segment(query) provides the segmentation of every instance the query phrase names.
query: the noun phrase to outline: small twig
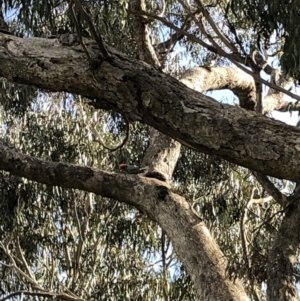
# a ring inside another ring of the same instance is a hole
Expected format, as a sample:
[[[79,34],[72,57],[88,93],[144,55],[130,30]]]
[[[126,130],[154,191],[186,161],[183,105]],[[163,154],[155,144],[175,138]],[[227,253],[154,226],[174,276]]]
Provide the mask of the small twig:
[[[126,135],[124,139],[120,144],[115,147],[108,147],[105,143],[101,138],[101,136],[97,130],[92,125],[88,125],[88,126],[92,133],[94,137],[94,141],[98,143],[104,148],[112,152],[117,150],[121,148],[125,145],[129,138],[130,128],[130,124],[128,120],[124,115],[123,117],[125,121],[126,133]],[[82,98],[79,94],[79,100],[81,112],[82,116],[83,114]]]
[[[216,25],[216,24],[212,19],[210,15],[207,11],[207,10],[204,6],[201,1],[197,0],[196,1],[196,3],[199,7],[203,14],[205,18],[216,34],[221,41],[230,49],[234,52],[238,52],[237,48],[225,37]]]
[[[81,29],[79,25],[78,21],[76,17],[73,4],[73,0],[71,0],[69,6],[70,4],[70,8],[72,16],[74,20],[75,25],[78,37],[78,38],[83,49],[91,65],[93,63],[92,59],[83,40],[82,37],[81,33]]]
[[[259,226],[252,230],[252,234],[253,233],[259,230],[263,225],[268,224],[274,228],[277,232],[277,229],[273,226],[270,223],[271,220],[276,216],[280,214],[284,214],[287,210],[294,202],[298,202],[299,200],[299,196],[297,191],[296,195],[291,195],[288,200],[289,202],[286,203],[283,209],[276,212],[272,215],[265,221],[260,224]]]
[[[272,215],[265,221],[264,221],[250,232],[254,233],[259,230],[265,225],[267,224],[272,227],[275,231],[278,231],[275,227],[270,224],[271,220],[275,217],[280,214],[283,214],[286,210],[287,208],[284,209],[276,212]]]
[[[216,48],[204,42],[200,39],[176,26],[170,22],[165,19],[152,14],[148,13],[144,11],[139,12],[131,12],[134,14],[140,15],[144,15],[158,20],[170,28],[180,33],[182,33],[191,41],[199,44],[209,50],[215,53],[223,56],[231,61],[235,65],[239,68],[246,73],[250,75],[257,81],[275,90],[283,93],[299,101],[300,101],[300,96],[297,95],[281,87],[275,85],[261,78],[253,72],[244,66],[238,61],[236,61],[236,53],[229,54],[225,52],[222,48]]]
[[[32,272],[31,273],[30,267],[29,267],[27,262],[23,254],[23,252],[20,245],[19,241],[19,237],[17,236],[15,239],[16,242],[15,245],[20,257],[20,259],[24,267],[27,272],[27,273],[31,279],[37,283],[36,279]]]
[[[161,11],[158,15],[159,17],[163,17],[163,16],[165,12],[166,7],[166,3],[165,0],[161,0],[162,4]]]
[[[166,284],[167,282],[167,273],[166,260],[165,243],[166,238],[164,230],[162,230],[161,241],[162,260],[163,280],[165,281]],[[164,298],[165,301],[169,300],[168,299],[168,292],[165,290],[163,290]]]
[[[96,30],[90,16],[82,6],[79,0],[72,0],[75,4],[77,8],[81,13],[83,17],[87,23],[93,37],[96,41],[98,45],[100,50],[105,58],[109,58],[110,56],[105,46],[102,38],[101,35],[97,34]]]
[[[237,34],[236,30],[232,23],[228,20],[227,19],[228,27],[233,35],[234,35],[234,38],[237,44],[240,48],[243,53],[243,54],[247,56],[247,54],[244,48],[240,39]]]
[[[249,274],[250,268],[249,255],[247,241],[246,239],[245,226],[247,219],[247,212],[249,207],[251,206],[253,197],[254,195],[254,190],[253,188],[251,197],[244,209],[242,213],[241,219],[240,222],[240,233],[242,245],[243,254],[244,260],[246,264],[248,272]]]
[[[129,125],[129,121],[125,118],[124,118],[126,126],[126,135],[124,139],[120,144],[115,147],[112,148],[107,146],[101,138],[101,136],[97,130],[94,127],[90,126],[90,129],[95,137],[97,138],[93,140],[96,142],[97,142],[103,147],[108,150],[112,152],[117,150],[123,147],[126,143],[129,137],[129,131],[130,133]]]
[[[82,225],[80,222],[77,210],[77,203],[75,200],[75,203],[74,210],[77,224],[79,236],[79,241],[77,245],[76,254],[75,264],[73,267],[73,278],[72,285],[71,285],[73,289],[75,288],[77,279],[80,272],[81,264],[81,258],[85,243],[83,237],[82,229]]]

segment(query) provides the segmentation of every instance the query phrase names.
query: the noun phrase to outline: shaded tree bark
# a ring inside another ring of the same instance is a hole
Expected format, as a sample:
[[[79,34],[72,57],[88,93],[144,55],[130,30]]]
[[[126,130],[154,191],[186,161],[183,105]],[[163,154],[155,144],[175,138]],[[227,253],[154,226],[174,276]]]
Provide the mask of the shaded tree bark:
[[[150,128],[150,142],[142,163],[143,166],[148,166],[147,177],[151,174],[155,176],[158,171],[166,181],[171,179],[171,178],[180,154],[181,145],[170,137],[161,133],[153,128]],[[135,37],[139,59],[149,64],[154,67],[160,67],[160,62],[151,43],[150,35],[151,31],[148,22],[146,22],[145,17],[138,16],[134,16],[135,30]],[[144,10],[146,8],[146,4],[145,0],[131,0],[131,6],[134,11]]]
[[[297,260],[296,256],[298,249],[300,239],[299,222],[300,214],[299,191],[296,191],[296,193],[289,197],[289,204],[286,206],[285,213],[283,220],[276,236],[268,257],[268,280],[267,293],[270,301],[295,301],[299,300],[298,291],[295,284],[294,273],[294,266]]]
[[[99,67],[95,69],[89,68],[85,56],[80,45],[71,46],[63,45],[57,40],[37,39],[39,38],[23,39],[6,35],[0,35],[0,75],[18,83],[35,85],[41,88],[57,91],[65,91],[80,94],[86,97],[94,99],[93,105],[97,108],[113,109],[122,113],[132,120],[138,120],[151,125],[165,134],[190,147],[206,153],[213,154],[256,171],[279,178],[284,178],[296,181],[300,180],[299,158],[300,154],[299,138],[300,130],[263,116],[237,107],[221,104],[209,97],[188,88],[177,80],[144,63],[128,57],[110,48],[111,60],[106,61],[101,56],[96,44],[92,40],[86,43],[93,59],[97,62]]]

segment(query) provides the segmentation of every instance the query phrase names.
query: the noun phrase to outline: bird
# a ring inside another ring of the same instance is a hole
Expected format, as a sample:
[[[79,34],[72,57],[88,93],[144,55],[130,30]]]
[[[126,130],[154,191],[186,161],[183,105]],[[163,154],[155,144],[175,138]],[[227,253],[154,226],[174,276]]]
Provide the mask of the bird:
[[[124,171],[129,174],[138,174],[147,172],[147,167],[142,168],[136,165],[124,164],[125,163],[121,164],[120,163],[119,168],[120,170]]]
[[[140,167],[136,165],[124,164],[124,163],[119,165],[119,169],[129,174],[144,174],[145,177],[151,178],[155,178],[161,181],[165,181],[168,179],[163,174],[154,170],[150,171],[148,167]]]

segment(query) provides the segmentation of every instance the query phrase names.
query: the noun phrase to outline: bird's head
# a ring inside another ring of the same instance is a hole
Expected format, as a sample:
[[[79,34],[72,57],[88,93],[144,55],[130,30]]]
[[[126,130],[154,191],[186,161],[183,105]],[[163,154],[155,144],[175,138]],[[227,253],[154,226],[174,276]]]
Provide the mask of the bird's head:
[[[126,165],[128,164],[123,164],[125,163],[119,165],[119,169],[122,170],[126,171],[128,166]]]

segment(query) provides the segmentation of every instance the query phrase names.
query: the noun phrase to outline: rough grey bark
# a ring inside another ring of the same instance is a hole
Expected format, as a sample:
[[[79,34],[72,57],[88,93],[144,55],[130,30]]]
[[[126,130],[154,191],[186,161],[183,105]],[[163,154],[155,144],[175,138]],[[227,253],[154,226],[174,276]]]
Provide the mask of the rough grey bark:
[[[0,169],[7,171],[14,175],[25,177],[32,180],[49,185],[57,185],[68,188],[75,188],[91,192],[123,202],[134,206],[147,214],[160,225],[167,234],[171,241],[178,256],[192,278],[200,300],[213,301],[217,300],[236,301],[249,301],[239,280],[233,282],[229,280],[225,273],[227,263],[225,257],[201,220],[192,210],[188,202],[182,197],[173,193],[165,182],[134,175],[114,174],[87,167],[77,166],[72,164],[47,162],[18,153],[12,147],[8,147],[0,143]]]
[[[267,269],[268,273],[267,286],[267,293],[269,301],[298,301],[299,299],[297,288],[295,284],[294,273],[294,266],[296,262],[296,255],[298,251],[300,237],[299,224],[300,212],[299,193],[289,198],[290,204],[286,207],[285,214],[277,235],[270,251],[269,250]]]
[[[135,35],[135,42],[137,43],[138,53],[139,59],[155,67],[160,67],[160,63],[157,57],[154,49],[152,46],[149,27],[147,23],[149,22],[148,18],[143,16],[133,16]],[[131,11],[134,12],[146,9],[146,2],[142,0],[131,0],[130,3]]]
[[[214,154],[233,162],[259,172],[279,178],[284,178],[300,182],[300,130],[263,116],[237,107],[221,104],[210,98],[188,88],[177,80],[144,63],[121,54],[109,48],[112,58],[108,61],[103,60],[96,45],[93,41],[87,41],[87,46],[93,58],[98,60],[98,68],[89,68],[84,54],[80,45],[70,46],[63,45],[57,40],[50,40],[37,38],[23,39],[12,36],[0,35],[0,75],[16,82],[34,85],[43,88],[56,91],[67,91],[95,99],[93,105],[99,108],[109,108],[124,113],[129,119],[137,120],[150,124],[158,130],[184,144],[205,153]]]
[[[299,300],[298,291],[296,285],[296,281],[294,277],[294,267],[298,250],[300,238],[299,225],[300,214],[299,197],[299,186],[295,189],[294,194],[288,197],[281,193],[267,177],[263,175],[254,172],[254,174],[257,179],[274,200],[276,200],[282,207],[285,214],[278,231],[275,236],[274,240],[268,254],[267,271],[267,293],[269,301],[294,301]],[[260,200],[255,199],[255,203]]]
[[[181,145],[176,141],[168,136],[162,134],[156,130],[152,128],[150,131],[150,144],[143,159],[143,163],[142,166],[148,166],[150,171],[158,171],[165,176],[166,180],[170,180],[172,176],[178,159],[180,154]]]
[[[150,128],[150,142],[143,159],[142,166],[147,166],[148,168],[147,177],[151,174],[157,177],[156,173],[159,172],[165,180],[170,180],[171,178],[180,154],[181,144],[170,137],[161,133],[153,128]],[[133,16],[135,27],[135,39],[137,46],[139,58],[143,61],[154,67],[160,67],[160,62],[151,43],[150,34],[151,33],[148,22],[146,22],[145,17],[137,16]],[[146,0],[131,0],[130,3],[133,11],[145,10],[146,6]]]
[[[245,109],[250,110],[254,110],[256,103],[256,89],[253,77],[236,67],[195,67],[184,72],[180,77],[180,81],[187,85],[189,87],[199,92],[223,89],[229,89],[238,97],[240,106]],[[287,111],[291,110],[298,111],[300,110],[300,105],[294,104],[286,100],[284,94],[273,89],[269,89],[268,93],[263,99],[263,114],[269,114],[275,110],[280,111]],[[292,78],[286,80],[283,75],[279,75],[281,79],[276,83],[286,90],[290,90],[294,83]],[[267,71],[272,72],[268,69],[272,69],[274,71],[271,76],[273,78],[279,71],[269,66]],[[275,84],[275,80],[271,82]]]

